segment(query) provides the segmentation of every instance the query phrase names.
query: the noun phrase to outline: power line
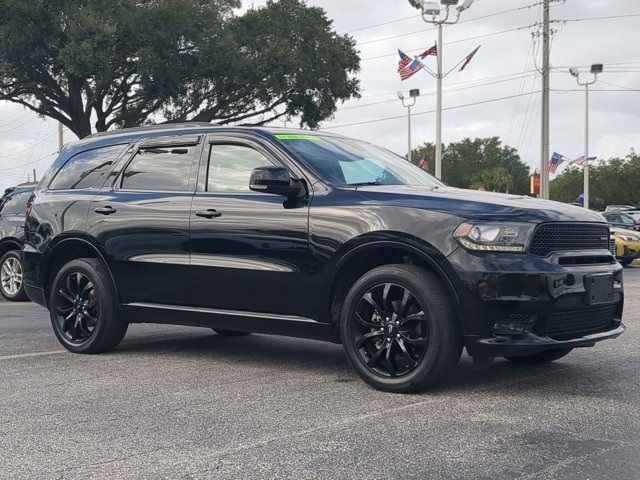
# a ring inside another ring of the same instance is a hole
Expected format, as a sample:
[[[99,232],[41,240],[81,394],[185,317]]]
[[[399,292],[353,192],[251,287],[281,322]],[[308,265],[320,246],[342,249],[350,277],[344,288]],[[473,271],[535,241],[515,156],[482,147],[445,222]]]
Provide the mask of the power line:
[[[570,19],[560,19],[552,20],[551,23],[561,23],[578,22],[593,21],[600,20],[617,19],[639,17],[640,13],[632,13],[634,14],[629,14],[609,16],[591,17],[586,18]]]
[[[319,130],[326,130],[351,126],[375,123],[379,122],[406,118],[406,116],[404,115],[390,117],[346,124],[335,125],[322,128]],[[453,110],[467,107],[474,106],[506,100],[515,98],[519,95],[511,95],[508,96],[492,99],[459,105],[443,108],[443,110]],[[430,110],[413,114],[413,116],[419,116],[434,113],[436,110]],[[536,92],[535,92],[521,94],[524,95],[530,95]]]
[[[497,16],[522,10],[529,9],[542,4],[542,2],[532,4],[507,10],[497,12],[467,19],[458,22],[458,25]],[[434,27],[411,32],[404,33],[380,38],[366,41],[358,42],[357,45],[365,45],[402,37],[408,36],[435,30],[438,29]],[[392,22],[387,22],[376,26],[385,25]],[[417,17],[413,16],[411,17],[406,17],[404,20]],[[420,15],[416,16],[420,18]]]
[[[532,27],[536,25],[528,25],[526,26],[513,28],[489,33],[461,39],[449,42],[445,42],[444,45],[451,45],[468,41],[499,35],[527,29]],[[361,59],[361,62],[397,56],[397,53],[392,53],[371,57]],[[418,48],[420,49],[407,50],[406,53],[412,53],[419,52],[423,50],[423,48]]]
[[[519,73],[518,76],[504,79],[478,83],[466,82],[464,83],[472,83],[474,84],[455,87],[454,84],[449,85],[450,88],[446,88],[443,90],[447,93],[460,91],[475,88],[493,85],[522,79]],[[397,102],[397,99],[392,99],[390,100],[385,100],[377,102],[373,102],[364,104],[357,104],[339,108],[339,111],[349,110],[353,109],[373,106]],[[436,93],[434,92],[430,92],[426,93],[422,93],[420,96],[430,96]],[[524,76],[524,78],[534,76],[533,72],[528,73],[530,74]],[[383,95],[396,95],[397,91],[393,93],[385,94]]]

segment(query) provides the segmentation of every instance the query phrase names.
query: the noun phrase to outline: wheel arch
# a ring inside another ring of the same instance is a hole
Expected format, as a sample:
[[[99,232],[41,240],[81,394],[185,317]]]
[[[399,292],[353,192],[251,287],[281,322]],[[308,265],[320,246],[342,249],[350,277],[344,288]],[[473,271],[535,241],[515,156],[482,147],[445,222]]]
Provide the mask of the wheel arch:
[[[15,238],[11,237],[5,237],[0,242],[0,257],[10,251],[15,250],[21,251],[23,244],[20,240]]]
[[[435,273],[442,282],[451,300],[455,313],[456,320],[462,331],[464,331],[464,319],[461,301],[448,274],[440,263],[446,261],[445,257],[433,246],[414,238],[381,239],[377,238],[361,241],[344,253],[336,263],[331,273],[329,287],[326,293],[326,305],[330,305],[329,317],[334,328],[335,340],[339,341],[339,318],[343,299],[353,283],[365,273],[378,266],[399,263],[419,265]]]
[[[118,290],[105,254],[93,240],[82,236],[68,236],[51,245],[50,249],[42,266],[42,273],[43,287],[46,301],[48,302],[50,292],[51,284],[56,274],[62,266],[70,261],[81,258],[94,258],[100,260],[104,265],[107,270],[111,282],[116,292],[116,298],[119,298]]]

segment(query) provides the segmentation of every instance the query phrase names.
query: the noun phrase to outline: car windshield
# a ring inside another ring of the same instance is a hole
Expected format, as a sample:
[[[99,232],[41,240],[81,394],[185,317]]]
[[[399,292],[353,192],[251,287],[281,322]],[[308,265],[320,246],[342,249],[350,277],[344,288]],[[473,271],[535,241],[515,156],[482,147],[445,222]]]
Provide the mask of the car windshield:
[[[344,138],[313,135],[302,135],[276,134],[276,138],[286,143],[289,148],[301,157],[306,164],[330,184],[341,186],[383,185],[410,185],[436,188],[445,185],[420,168],[408,162],[403,158],[384,149],[365,142]]]

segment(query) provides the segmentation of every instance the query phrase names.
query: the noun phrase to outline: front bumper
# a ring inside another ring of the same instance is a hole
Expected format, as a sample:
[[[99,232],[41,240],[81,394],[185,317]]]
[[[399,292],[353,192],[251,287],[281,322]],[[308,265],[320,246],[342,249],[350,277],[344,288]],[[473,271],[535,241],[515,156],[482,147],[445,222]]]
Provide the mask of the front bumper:
[[[596,342],[619,336],[625,329],[621,322],[623,306],[623,269],[613,258],[608,250],[567,252],[541,257],[525,254],[477,254],[459,248],[448,257],[452,280],[461,304],[464,341],[469,355],[485,357],[531,355],[545,350],[593,346]],[[613,296],[605,302],[591,305],[588,281],[595,274],[607,274],[613,277]]]

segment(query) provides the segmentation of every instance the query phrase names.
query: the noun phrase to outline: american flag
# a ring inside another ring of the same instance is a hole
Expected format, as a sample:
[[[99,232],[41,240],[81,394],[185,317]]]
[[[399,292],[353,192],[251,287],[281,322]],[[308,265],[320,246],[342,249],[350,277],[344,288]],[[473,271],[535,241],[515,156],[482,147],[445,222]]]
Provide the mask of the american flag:
[[[424,158],[418,163],[418,167],[426,171],[428,171],[428,165],[429,167],[428,160]]]
[[[419,55],[419,58],[424,59],[429,56],[436,56],[438,55],[437,50],[437,44],[435,44],[435,45]]]
[[[587,157],[583,155],[584,156],[582,156],[571,161],[569,165],[577,165],[582,166],[586,165],[590,162],[594,161],[597,157]]]
[[[464,70],[466,67],[471,61],[475,55],[481,47],[482,46],[479,46],[471,52],[466,58],[463,63],[460,69],[459,70],[460,72]]]
[[[556,152],[554,152],[549,162],[549,167],[548,169],[550,173],[555,173],[558,167],[565,161],[565,157]]]
[[[415,59],[413,60],[400,50],[398,50],[400,57],[398,68],[398,72],[400,75],[402,81],[407,79],[414,75],[421,70],[424,66],[419,60]]]
[[[400,72],[409,65],[412,61],[410,57],[400,50],[398,50],[399,56],[400,56],[400,60],[398,66],[398,72]]]

